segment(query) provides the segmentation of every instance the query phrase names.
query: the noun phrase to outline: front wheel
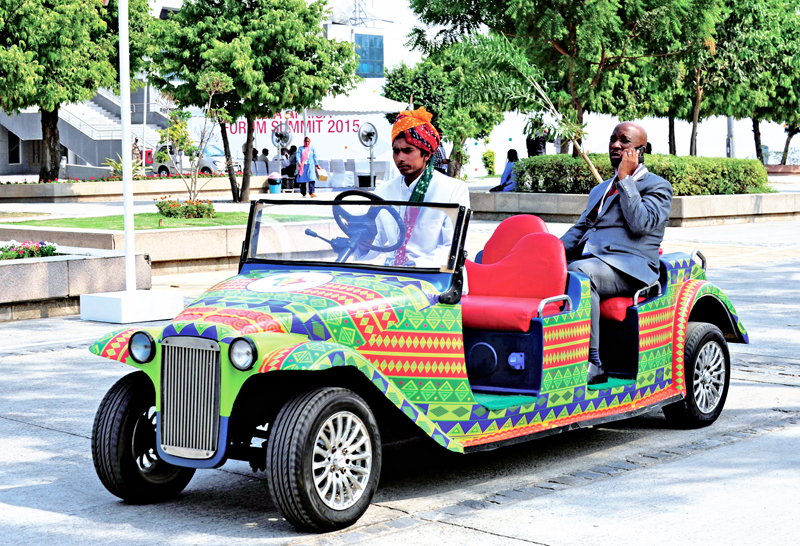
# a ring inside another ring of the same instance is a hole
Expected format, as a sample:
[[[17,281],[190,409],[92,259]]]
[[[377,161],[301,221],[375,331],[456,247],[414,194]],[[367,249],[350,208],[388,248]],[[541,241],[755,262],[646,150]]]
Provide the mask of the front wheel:
[[[168,176],[170,173],[169,169],[167,167],[163,166],[160,166],[158,170],[158,175],[163,177],[164,176]]]
[[[303,393],[288,401],[280,411],[271,427],[267,451],[268,487],[273,500],[287,520],[299,528],[317,531],[329,531],[344,528],[356,522],[367,509],[377,487],[381,466],[381,441],[376,421],[369,407],[360,396],[350,390],[341,388],[321,388]]]
[[[710,425],[718,418],[722,411],[728,394],[730,378],[730,357],[726,341],[721,331],[714,324],[698,322],[689,322],[686,331],[684,357],[687,393],[685,399],[664,407],[662,411],[669,422],[682,428],[698,428]]]
[[[92,433],[92,455],[96,471],[101,481],[108,491],[127,502],[139,504],[165,501],[175,497],[187,486],[196,469],[174,466],[160,459],[157,453],[155,394],[152,383],[144,372],[138,371],[121,378],[108,392],[102,401],[96,415]]]

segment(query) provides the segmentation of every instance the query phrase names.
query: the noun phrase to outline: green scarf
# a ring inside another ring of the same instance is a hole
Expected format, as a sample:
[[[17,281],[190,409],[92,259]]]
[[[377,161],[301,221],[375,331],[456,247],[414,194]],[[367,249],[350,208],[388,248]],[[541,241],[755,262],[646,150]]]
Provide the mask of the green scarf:
[[[423,202],[433,174],[433,162],[431,158],[427,164],[421,178],[415,187],[410,198],[409,202]]]

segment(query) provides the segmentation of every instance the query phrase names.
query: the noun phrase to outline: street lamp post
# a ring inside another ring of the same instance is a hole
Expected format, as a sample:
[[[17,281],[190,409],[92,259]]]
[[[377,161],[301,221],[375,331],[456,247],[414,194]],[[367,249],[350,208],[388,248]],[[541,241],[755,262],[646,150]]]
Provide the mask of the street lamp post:
[[[183,294],[174,292],[143,290],[136,291],[136,270],[134,238],[133,193],[132,166],[129,34],[128,0],[119,0],[118,8],[119,28],[119,58],[121,121],[122,128],[121,135],[123,182],[123,207],[125,239],[125,291],[94,294],[80,294],[80,313],[83,320],[101,321],[121,324],[175,318],[183,309]],[[109,0],[103,0],[106,6]]]
[[[123,180],[123,206],[125,241],[125,281],[126,291],[136,291],[135,254],[133,205],[133,194],[131,142],[131,118],[129,40],[129,23],[128,0],[119,0],[118,7],[119,31],[119,62],[122,133],[121,137]]]

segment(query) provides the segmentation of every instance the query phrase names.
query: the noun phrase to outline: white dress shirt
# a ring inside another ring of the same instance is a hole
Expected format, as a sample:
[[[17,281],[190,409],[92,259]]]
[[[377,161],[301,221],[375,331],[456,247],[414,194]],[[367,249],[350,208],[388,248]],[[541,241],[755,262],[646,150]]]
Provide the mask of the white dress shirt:
[[[438,268],[447,264],[453,237],[454,229],[452,220],[444,211],[431,208],[424,208],[420,210],[405,250],[406,257],[409,261],[405,265],[409,266]],[[464,182],[434,171],[424,199],[425,203],[454,203],[470,208],[469,191]],[[379,185],[374,193],[387,201],[408,201],[421,177],[417,178],[411,185],[406,185],[402,175]],[[406,235],[397,233],[397,223],[387,211],[382,211],[376,219],[378,234],[373,244],[380,246],[391,246],[397,242],[398,238]],[[396,252],[387,253],[385,265],[394,265]],[[407,207],[400,207],[398,212],[405,221]],[[368,256],[364,256],[359,259],[373,259],[377,253],[370,252]]]

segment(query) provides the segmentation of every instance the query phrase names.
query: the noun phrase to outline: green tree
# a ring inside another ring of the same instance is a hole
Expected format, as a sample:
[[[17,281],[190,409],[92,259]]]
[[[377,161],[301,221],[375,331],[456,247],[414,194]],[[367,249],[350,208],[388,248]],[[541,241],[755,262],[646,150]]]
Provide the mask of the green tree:
[[[243,117],[247,120],[247,138],[245,146],[245,165],[241,188],[237,183],[232,165],[232,157],[225,123],[219,125],[228,163],[233,201],[248,201],[256,118],[270,117],[289,108],[296,111],[316,105],[326,95],[334,96],[347,91],[356,81],[357,60],[351,44],[325,38],[321,24],[326,12],[325,1],[309,3],[304,0],[187,0],[180,11],[167,21],[159,22],[155,34],[161,49],[154,51],[151,82],[174,97],[181,106],[205,107],[208,97],[201,92],[199,82],[211,72],[227,76],[233,83],[232,91],[215,94],[209,107],[212,112],[223,112],[232,119]]]
[[[707,107],[716,115],[728,115],[737,119],[752,118],[756,156],[765,163],[767,158],[762,157],[760,120],[774,121],[787,124],[787,142],[783,162],[788,154],[788,146],[800,120],[800,106],[796,92],[800,82],[800,17],[798,13],[800,3],[796,0],[730,0],[730,11],[724,25],[720,26],[718,34],[718,63],[711,69],[718,83]]]
[[[10,113],[38,105],[41,113],[42,136],[44,141],[40,175],[40,180],[54,180],[58,178],[61,154],[60,138],[58,129],[59,109],[61,105],[88,100],[93,97],[99,87],[118,87],[118,34],[116,25],[116,1],[106,7],[97,0],[0,0],[0,108]],[[148,43],[145,31],[149,10],[147,0],[132,0],[130,4],[131,19],[135,24],[131,41],[138,44],[133,48],[135,52],[144,52]],[[131,56],[131,74],[135,74],[141,66],[141,58]]]
[[[386,71],[385,96],[394,100],[409,102],[413,101],[415,107],[424,107],[433,114],[433,124],[440,130],[444,141],[452,143],[448,173],[455,177],[460,176],[461,167],[470,159],[464,146],[468,139],[480,139],[488,137],[494,127],[503,121],[503,112],[497,105],[478,101],[467,104],[456,103],[455,89],[466,79],[464,63],[457,60],[449,51],[444,50],[411,68],[403,63]],[[398,114],[387,114],[387,118],[392,124]]]
[[[481,34],[486,27],[511,39],[543,74],[549,86],[552,101],[561,113],[572,108],[577,124],[582,125],[585,111],[606,113],[613,98],[611,91],[618,86],[619,69],[627,64],[647,59],[653,60],[680,54],[687,45],[687,35],[693,40],[713,34],[719,0],[587,0],[579,2],[560,0],[499,1],[495,0],[411,0],[412,8],[426,25],[443,27],[431,40],[423,29],[414,29],[410,43],[427,51],[462,40],[463,34]]]

